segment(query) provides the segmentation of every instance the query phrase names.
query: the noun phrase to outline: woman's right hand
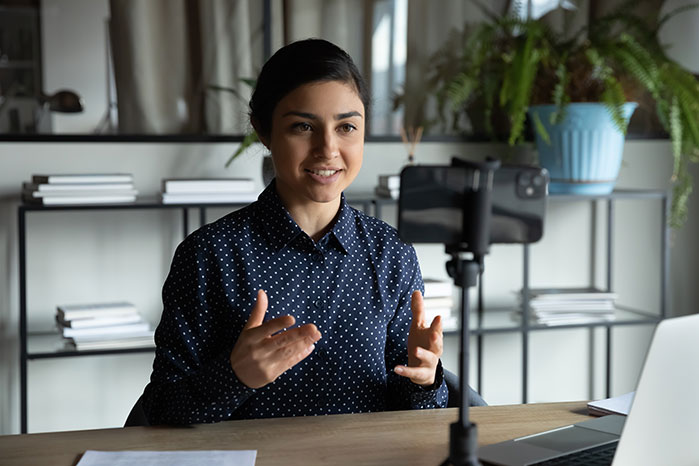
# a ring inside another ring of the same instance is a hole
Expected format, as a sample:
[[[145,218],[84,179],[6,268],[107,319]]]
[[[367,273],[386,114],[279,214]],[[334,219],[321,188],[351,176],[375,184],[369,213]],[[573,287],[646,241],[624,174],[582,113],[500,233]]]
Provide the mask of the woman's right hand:
[[[279,333],[280,330],[293,326],[295,322],[295,317],[288,315],[279,317],[263,323],[268,304],[267,295],[263,290],[258,290],[257,299],[249,318],[238,339],[230,355],[230,363],[237,377],[242,383],[251,388],[260,388],[275,380],[281,374],[307,357],[315,348],[314,344],[321,338],[321,334],[314,324],[307,324]]]

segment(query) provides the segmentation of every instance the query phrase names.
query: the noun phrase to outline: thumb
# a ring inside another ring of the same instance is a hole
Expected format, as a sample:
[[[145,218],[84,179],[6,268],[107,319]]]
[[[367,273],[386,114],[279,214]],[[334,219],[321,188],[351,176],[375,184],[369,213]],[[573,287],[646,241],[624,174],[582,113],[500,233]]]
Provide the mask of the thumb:
[[[247,329],[257,327],[262,324],[267,310],[268,302],[267,296],[264,290],[260,289],[257,294],[257,298],[252,310],[249,318],[244,328]]]

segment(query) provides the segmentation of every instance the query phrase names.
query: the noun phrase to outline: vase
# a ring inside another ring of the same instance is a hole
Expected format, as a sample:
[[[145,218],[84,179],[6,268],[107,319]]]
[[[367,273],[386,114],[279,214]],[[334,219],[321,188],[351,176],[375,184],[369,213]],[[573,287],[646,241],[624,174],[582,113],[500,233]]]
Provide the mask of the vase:
[[[540,105],[530,107],[528,111],[531,117],[537,116],[550,136],[550,143],[544,140],[537,131],[536,138],[540,166],[548,170],[550,175],[549,193],[557,194],[605,195],[613,191],[621,165],[625,138],[625,134],[615,125],[608,109],[602,103],[571,103],[566,107],[564,120],[560,123],[552,124],[551,117],[558,107],[554,105]],[[637,103],[625,103],[623,107],[623,116],[627,124],[636,107]]]

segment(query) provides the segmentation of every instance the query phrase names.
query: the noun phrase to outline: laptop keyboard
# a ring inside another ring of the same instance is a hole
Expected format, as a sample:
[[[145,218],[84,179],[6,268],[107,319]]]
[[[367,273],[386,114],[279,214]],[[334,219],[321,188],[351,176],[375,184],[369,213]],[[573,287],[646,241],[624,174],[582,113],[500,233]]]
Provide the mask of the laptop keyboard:
[[[549,460],[543,462],[535,463],[536,466],[552,466],[556,465],[567,466],[599,466],[607,466],[611,464],[619,441],[612,443],[572,453]]]

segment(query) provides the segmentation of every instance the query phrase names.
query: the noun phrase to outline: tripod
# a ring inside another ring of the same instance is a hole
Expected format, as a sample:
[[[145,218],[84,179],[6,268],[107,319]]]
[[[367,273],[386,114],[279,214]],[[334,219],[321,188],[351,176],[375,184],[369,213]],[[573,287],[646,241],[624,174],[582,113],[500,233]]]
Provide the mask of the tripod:
[[[451,259],[446,265],[448,273],[453,279],[456,286],[460,287],[462,317],[460,335],[460,375],[459,379],[460,397],[459,420],[450,425],[450,441],[449,456],[441,466],[480,466],[477,456],[477,426],[469,420],[468,378],[469,370],[469,290],[477,284],[478,277],[483,267],[483,257],[489,250],[490,234],[491,200],[493,173],[500,165],[498,161],[490,160],[481,163],[452,159],[452,165],[465,167],[473,171],[471,187],[463,193],[463,214],[462,243],[458,245],[446,245],[446,252],[451,255]]]
[[[450,425],[450,442],[449,457],[443,462],[442,466],[452,465],[457,466],[473,466],[480,465],[476,455],[477,449],[477,426],[469,420],[468,378],[469,368],[469,290],[476,285],[478,276],[482,266],[482,258],[464,259],[458,251],[448,251],[453,258],[447,263],[447,269],[456,286],[460,287],[462,316],[460,335],[460,354],[459,359],[460,375],[459,380],[460,404],[458,421]]]

